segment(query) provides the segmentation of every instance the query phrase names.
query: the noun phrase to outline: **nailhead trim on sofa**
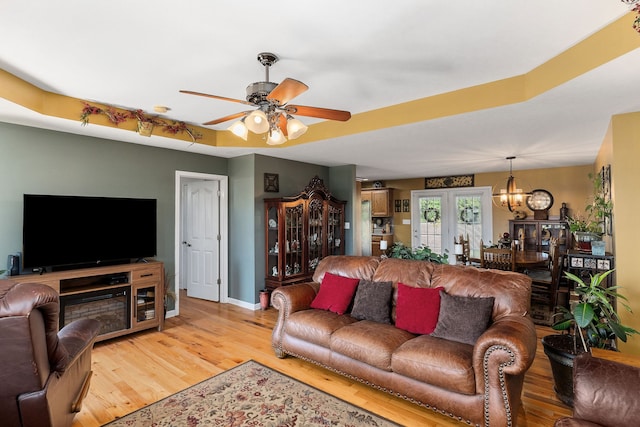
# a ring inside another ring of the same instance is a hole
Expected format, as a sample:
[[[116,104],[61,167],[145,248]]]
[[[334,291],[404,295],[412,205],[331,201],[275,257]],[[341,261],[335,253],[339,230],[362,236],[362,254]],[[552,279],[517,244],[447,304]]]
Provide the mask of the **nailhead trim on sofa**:
[[[467,423],[468,425],[472,425],[472,422],[457,415],[453,414],[416,400],[393,390],[382,387],[378,385],[341,371],[332,367],[323,364],[294,352],[284,351],[281,349],[283,348],[275,349],[277,355],[280,351],[283,355],[288,354],[302,360],[309,362],[346,377],[387,393],[389,393],[406,400],[414,404],[424,407],[433,411],[457,420],[458,421]],[[478,424],[475,424],[474,427],[482,427]],[[485,402],[488,400],[485,393]],[[485,407],[487,407],[487,403],[485,403]],[[510,422],[508,426],[512,426]],[[485,414],[485,419],[488,417]],[[510,412],[509,414],[509,420],[510,418]]]
[[[507,347],[500,345],[494,345],[485,352],[483,363],[483,369],[485,386],[484,401],[484,410],[485,426],[490,427],[489,412],[489,386],[488,363],[489,356],[495,351],[500,350],[507,352],[510,356],[510,361],[506,363],[501,363],[499,369],[499,378],[507,420],[507,427],[512,427],[512,412],[510,407],[505,384],[504,367],[512,365],[515,361],[515,354]]]

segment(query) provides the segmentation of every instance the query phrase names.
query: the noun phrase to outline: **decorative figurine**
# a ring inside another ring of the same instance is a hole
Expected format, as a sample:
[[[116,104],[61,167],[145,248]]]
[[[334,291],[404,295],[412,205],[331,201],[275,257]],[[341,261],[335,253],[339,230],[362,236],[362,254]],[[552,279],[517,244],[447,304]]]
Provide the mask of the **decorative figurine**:
[[[568,218],[568,212],[569,210],[565,202],[563,202],[561,207],[560,210],[560,220],[563,221],[567,220]]]

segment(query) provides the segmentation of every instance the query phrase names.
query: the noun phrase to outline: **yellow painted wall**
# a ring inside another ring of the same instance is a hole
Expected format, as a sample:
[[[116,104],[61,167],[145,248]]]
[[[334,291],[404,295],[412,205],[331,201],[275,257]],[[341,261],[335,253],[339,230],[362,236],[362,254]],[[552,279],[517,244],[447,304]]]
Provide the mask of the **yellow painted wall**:
[[[535,189],[544,189],[550,192],[554,198],[554,203],[550,210],[548,215],[559,217],[562,202],[566,202],[569,209],[569,215],[574,215],[579,212],[583,212],[592,188],[588,176],[593,169],[592,164],[583,166],[526,170],[513,169],[513,175],[519,188],[528,191]],[[500,188],[505,188],[509,173],[505,172],[495,173],[475,174],[475,186],[492,186],[494,192],[498,192]],[[493,213],[493,236],[496,240],[503,232],[508,231],[508,221],[513,218],[513,214],[506,208],[494,204]],[[525,205],[520,210],[526,211],[528,218],[533,219],[533,213]]]
[[[618,307],[623,323],[640,331],[640,263],[638,259],[640,237],[639,226],[640,199],[639,194],[640,175],[638,164],[640,157],[640,112],[613,116],[609,131],[606,136],[597,162],[605,162],[611,159],[612,189],[612,199],[614,203],[613,219],[614,227],[614,237],[613,246],[616,259],[616,283],[623,288],[619,291],[627,298],[634,313],[630,314]],[[629,342],[620,346],[623,352],[640,355],[640,334],[629,338]]]
[[[594,170],[592,164],[583,166],[515,171],[512,172],[519,186],[526,190],[541,188],[550,191],[554,197],[554,203],[550,211],[550,215],[559,216],[559,211],[562,202],[566,202],[570,210],[570,215],[583,211],[592,190],[588,175]],[[402,180],[390,180],[385,182],[385,187],[394,188],[393,199],[410,199],[412,190],[424,190],[424,178],[414,178]],[[505,186],[510,173],[506,172],[475,174],[475,186],[490,186],[496,191]],[[411,230],[410,225],[403,225],[402,220],[411,218],[409,212],[394,213],[394,241],[400,241],[410,246],[411,241]],[[508,221],[513,218],[513,214],[503,207],[494,205],[493,210],[493,233],[495,239],[508,229]],[[523,205],[523,210],[532,218],[534,214]],[[371,185],[364,184],[363,189]]]

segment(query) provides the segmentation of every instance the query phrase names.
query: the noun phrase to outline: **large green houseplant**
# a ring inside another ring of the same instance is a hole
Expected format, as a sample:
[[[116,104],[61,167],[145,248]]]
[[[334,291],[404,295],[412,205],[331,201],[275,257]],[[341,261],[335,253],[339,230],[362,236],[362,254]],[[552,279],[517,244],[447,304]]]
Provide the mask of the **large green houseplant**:
[[[559,307],[559,312],[555,315],[556,320],[552,326],[554,330],[567,331],[567,334],[558,334],[546,336],[542,339],[544,350],[550,361],[554,378],[556,392],[561,401],[571,406],[573,401],[573,360],[578,353],[588,352],[590,348],[601,348],[617,350],[616,338],[626,343],[628,336],[639,333],[634,329],[622,324],[616,308],[616,304],[631,312],[626,298],[618,292],[619,286],[606,287],[606,279],[614,270],[604,272],[600,272],[590,276],[590,280],[586,281],[570,272],[565,272],[565,277],[575,283],[574,289],[579,298],[578,302],[567,307]]]
[[[586,205],[583,213],[577,213],[573,216],[567,218],[570,230],[574,235],[579,247],[583,249],[590,249],[590,242],[596,240],[600,240],[604,230],[604,226],[607,218],[610,218],[613,210],[613,204],[610,198],[606,193],[603,184],[603,179],[601,175],[590,173],[588,178],[592,181],[593,189],[593,193]]]
[[[575,291],[579,298],[579,302],[569,309],[565,307],[559,307],[559,319],[553,324],[553,329],[573,331],[575,339],[574,352],[577,352],[578,338],[585,352],[592,347],[601,348],[616,349],[616,338],[626,343],[628,335],[639,334],[635,329],[622,325],[614,304],[620,305],[631,314],[631,309],[627,302],[627,298],[618,293],[619,286],[606,287],[603,283],[608,275],[612,274],[614,270],[593,274],[587,283],[581,278],[569,272],[565,272],[565,277],[575,282]]]
[[[448,264],[448,254],[446,250],[444,254],[439,254],[433,251],[428,247],[424,245],[416,248],[407,247],[402,242],[396,242],[387,250],[388,257],[393,258],[423,260],[441,264]]]

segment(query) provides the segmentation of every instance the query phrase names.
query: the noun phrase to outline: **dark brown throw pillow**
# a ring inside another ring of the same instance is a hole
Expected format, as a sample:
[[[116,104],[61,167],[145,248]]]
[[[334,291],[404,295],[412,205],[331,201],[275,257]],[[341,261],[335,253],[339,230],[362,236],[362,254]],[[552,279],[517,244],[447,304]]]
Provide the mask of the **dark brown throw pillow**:
[[[377,322],[390,324],[390,304],[393,290],[391,281],[385,282],[376,282],[361,279],[357,288],[353,308],[350,315],[357,320],[368,320]]]
[[[440,308],[440,312],[437,325],[431,336],[437,337],[473,345],[484,331],[488,328],[491,318],[494,301],[494,297],[467,297],[450,295],[443,291],[440,291],[441,303]]]

